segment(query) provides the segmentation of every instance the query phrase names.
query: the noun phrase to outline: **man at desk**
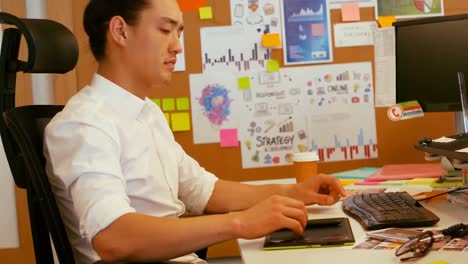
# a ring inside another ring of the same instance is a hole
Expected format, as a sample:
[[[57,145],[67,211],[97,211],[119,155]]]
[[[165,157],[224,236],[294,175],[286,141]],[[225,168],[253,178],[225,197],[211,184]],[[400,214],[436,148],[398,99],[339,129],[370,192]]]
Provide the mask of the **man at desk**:
[[[77,261],[87,263],[102,259],[106,261],[155,261],[172,259],[225,240],[240,238],[258,238],[281,228],[288,228],[301,234],[307,220],[306,204],[334,205],[344,193],[342,186],[335,178],[325,175],[318,175],[301,184],[253,186],[222,180],[203,169],[196,161],[186,154],[174,138],[160,109],[147,97],[152,88],[160,88],[170,81],[177,54],[182,52],[179,37],[183,28],[181,13],[175,0],[90,0],[84,14],[84,27],[88,35],[91,49],[98,62],[98,69],[90,85],[80,90],[46,128],[44,152],[47,158],[47,170]],[[195,214],[210,214],[197,217],[177,218],[187,210]]]

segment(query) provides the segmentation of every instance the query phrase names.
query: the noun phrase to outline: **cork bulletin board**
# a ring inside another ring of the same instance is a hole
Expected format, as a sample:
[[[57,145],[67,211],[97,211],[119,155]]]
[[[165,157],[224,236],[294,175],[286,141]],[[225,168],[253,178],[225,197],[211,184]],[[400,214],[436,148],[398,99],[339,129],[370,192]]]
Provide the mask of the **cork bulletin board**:
[[[396,163],[424,162],[424,154],[414,149],[413,145],[422,137],[436,137],[452,134],[454,130],[453,113],[426,113],[424,117],[396,122],[390,120],[387,116],[387,108],[376,108],[376,122],[379,153],[378,158],[351,161],[325,162],[319,164],[319,171],[325,173],[331,173],[363,166],[382,166],[383,164]],[[240,148],[222,148],[218,144],[194,144],[192,131],[185,132],[175,132],[176,139],[184,148],[187,153],[195,158],[201,165],[221,178],[236,181],[244,181],[279,178],[292,177],[292,166],[286,166],[242,169],[241,153]],[[222,26],[231,24],[229,0],[206,1],[213,9],[213,20],[200,20],[197,12],[184,13],[185,30],[184,35],[185,40],[186,72],[175,72],[171,86],[163,89],[154,90],[152,96],[160,98],[169,97],[185,97],[190,96],[189,79],[189,74],[202,73],[202,60],[199,29],[203,27]],[[358,47],[333,48],[333,64],[374,61],[374,46],[360,46]],[[446,14],[463,13],[463,6],[457,1],[446,1],[445,6]],[[361,21],[375,21],[374,7],[360,8]],[[332,9],[330,16],[332,24],[342,22],[341,9]],[[272,57],[280,62],[282,68],[287,67],[283,63],[283,49],[272,49]],[[373,63],[374,78],[375,80],[375,72]]]

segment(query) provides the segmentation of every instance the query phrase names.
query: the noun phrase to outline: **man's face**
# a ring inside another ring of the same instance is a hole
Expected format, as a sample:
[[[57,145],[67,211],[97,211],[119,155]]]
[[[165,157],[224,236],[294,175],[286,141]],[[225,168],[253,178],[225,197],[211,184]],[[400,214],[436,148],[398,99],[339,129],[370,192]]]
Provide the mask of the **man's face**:
[[[181,13],[177,4],[176,0],[153,0],[151,7],[142,11],[139,22],[135,26],[130,26],[127,38],[128,42],[126,57],[129,71],[134,71],[132,75],[137,78],[145,85],[151,86],[169,82],[176,63],[176,55],[182,51],[179,39],[183,26]]]

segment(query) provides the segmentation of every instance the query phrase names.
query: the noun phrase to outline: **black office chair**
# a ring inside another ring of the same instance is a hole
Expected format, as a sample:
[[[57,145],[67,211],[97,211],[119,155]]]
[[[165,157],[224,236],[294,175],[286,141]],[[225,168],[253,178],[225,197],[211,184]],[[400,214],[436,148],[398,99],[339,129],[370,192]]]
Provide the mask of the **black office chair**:
[[[75,263],[72,249],[67,236],[66,231],[45,171],[45,159],[42,153],[44,128],[56,113],[64,108],[60,105],[32,105],[15,108],[15,95],[16,73],[20,71],[28,73],[66,73],[75,67],[78,57],[78,45],[73,33],[61,24],[50,20],[42,19],[27,19],[19,18],[7,13],[0,12],[0,23],[9,24],[17,27],[5,29],[4,33],[0,56],[0,109],[4,116],[0,120],[0,133],[9,165],[16,185],[20,188],[26,189],[28,202],[30,223],[31,227],[36,263],[54,263],[53,255],[50,242],[51,237],[60,263]],[[18,59],[21,36],[25,37],[28,48],[28,61],[24,62]],[[207,248],[196,252],[201,258],[206,259]]]
[[[7,13],[0,13],[0,23],[9,24],[17,28],[7,28],[4,32],[0,58],[0,108],[5,118],[0,118],[0,131],[7,159],[16,185],[20,188],[26,189],[36,263],[54,263],[51,247],[50,240],[51,237],[60,263],[74,263],[73,253],[45,171],[45,160],[42,154],[43,131],[45,126],[55,114],[61,110],[64,106],[36,105],[15,108],[15,95],[16,73],[20,71],[31,73],[66,73],[75,67],[78,56],[78,46],[74,35],[63,25],[50,20],[38,19],[21,19]],[[28,62],[18,60],[19,50],[22,35],[25,39],[28,47]]]

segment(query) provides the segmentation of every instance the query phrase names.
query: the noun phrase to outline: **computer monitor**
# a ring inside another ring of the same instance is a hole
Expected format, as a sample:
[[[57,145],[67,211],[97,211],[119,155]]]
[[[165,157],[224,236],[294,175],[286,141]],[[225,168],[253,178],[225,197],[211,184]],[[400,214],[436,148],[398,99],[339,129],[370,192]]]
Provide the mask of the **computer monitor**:
[[[462,111],[458,73],[462,72],[468,79],[468,14],[426,18],[404,21],[394,23],[396,39],[396,103],[417,100],[425,112],[453,112]]]

